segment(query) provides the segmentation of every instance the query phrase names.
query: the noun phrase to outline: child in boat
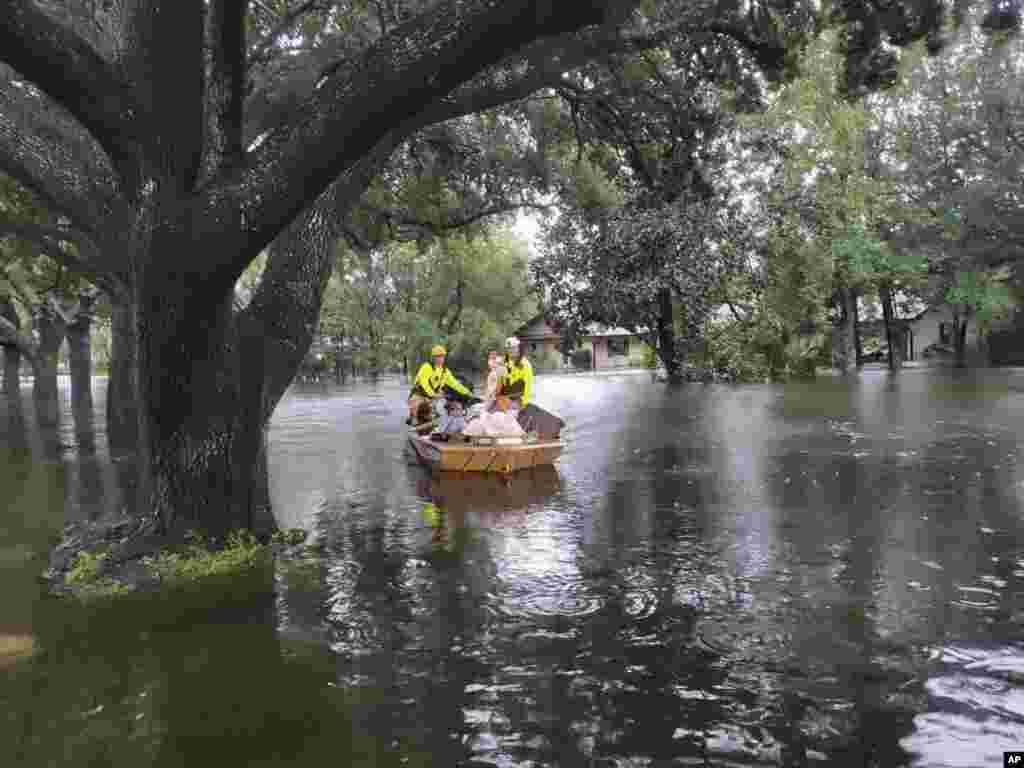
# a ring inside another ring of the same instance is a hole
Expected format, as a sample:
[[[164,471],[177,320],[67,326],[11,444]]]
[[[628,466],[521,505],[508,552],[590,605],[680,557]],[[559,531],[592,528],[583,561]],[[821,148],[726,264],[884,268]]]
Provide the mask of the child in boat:
[[[466,419],[464,407],[462,403],[456,400],[450,400],[446,406],[446,412],[442,419],[438,430],[440,433],[450,435],[462,433],[466,426]]]

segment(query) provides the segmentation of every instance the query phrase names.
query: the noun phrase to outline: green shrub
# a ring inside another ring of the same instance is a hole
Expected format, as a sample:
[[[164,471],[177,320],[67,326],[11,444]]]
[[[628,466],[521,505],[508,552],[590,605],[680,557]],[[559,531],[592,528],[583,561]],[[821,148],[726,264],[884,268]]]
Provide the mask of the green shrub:
[[[737,383],[761,383],[768,377],[770,372],[767,356],[757,349],[757,345],[749,327],[737,321],[707,325],[702,351],[695,359],[698,365],[714,373],[717,378]]]

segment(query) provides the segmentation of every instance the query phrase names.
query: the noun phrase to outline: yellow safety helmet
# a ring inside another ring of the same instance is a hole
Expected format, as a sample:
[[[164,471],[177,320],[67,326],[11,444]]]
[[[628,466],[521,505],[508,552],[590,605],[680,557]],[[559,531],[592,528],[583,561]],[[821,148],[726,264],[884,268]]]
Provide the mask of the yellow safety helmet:
[[[431,356],[442,356],[446,355],[446,350],[444,346],[439,344],[432,347],[431,352]]]

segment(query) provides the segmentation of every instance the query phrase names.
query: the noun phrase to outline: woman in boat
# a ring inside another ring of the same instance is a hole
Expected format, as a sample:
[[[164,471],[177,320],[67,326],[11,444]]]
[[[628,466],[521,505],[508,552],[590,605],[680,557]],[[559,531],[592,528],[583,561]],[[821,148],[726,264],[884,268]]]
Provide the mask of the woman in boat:
[[[474,420],[494,410],[501,381],[505,374],[500,353],[492,349],[488,354],[487,364],[488,370],[482,401],[471,406],[468,412],[467,420]]]
[[[443,395],[445,389],[449,389],[468,397],[472,396],[469,389],[459,382],[445,365],[446,348],[439,344],[433,347],[431,351],[433,362],[424,362],[415,377],[408,401],[409,413],[407,424],[413,424],[416,420],[417,413],[422,406]]]

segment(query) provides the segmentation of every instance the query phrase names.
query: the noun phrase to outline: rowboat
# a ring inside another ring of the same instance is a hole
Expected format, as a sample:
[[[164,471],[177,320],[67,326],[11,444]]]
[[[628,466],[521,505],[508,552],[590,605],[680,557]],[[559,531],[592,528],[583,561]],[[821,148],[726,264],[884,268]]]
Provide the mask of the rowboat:
[[[458,437],[448,442],[441,442],[410,429],[408,440],[419,461],[426,466],[443,471],[480,472],[514,472],[532,467],[551,465],[562,452],[564,444],[558,440],[527,442],[521,438],[507,437],[475,437],[469,439]]]

